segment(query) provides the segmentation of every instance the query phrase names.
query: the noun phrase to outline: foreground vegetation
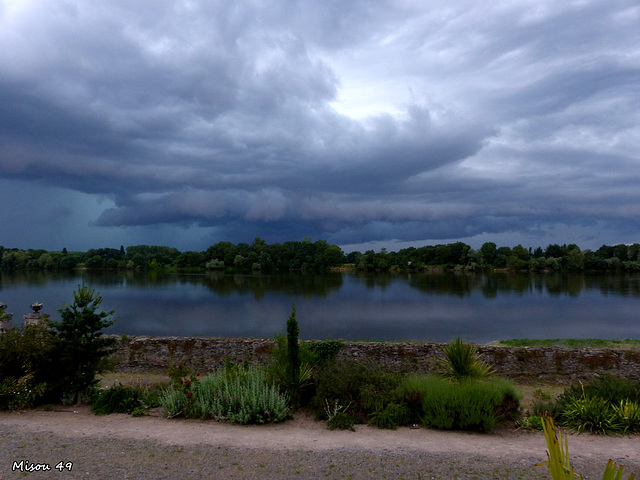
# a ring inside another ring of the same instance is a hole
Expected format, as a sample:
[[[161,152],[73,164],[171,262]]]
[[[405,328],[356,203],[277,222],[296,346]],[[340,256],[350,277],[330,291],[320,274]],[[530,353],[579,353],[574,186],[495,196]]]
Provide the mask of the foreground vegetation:
[[[113,352],[114,338],[103,338],[103,330],[114,322],[113,315],[115,311],[104,312],[100,310],[102,297],[88,286],[83,284],[73,293],[73,305],[64,305],[58,309],[62,320],[54,322],[42,317],[42,323],[22,328],[11,328],[0,335],[0,409],[16,409],[29,407],[39,402],[50,401],[61,401],[68,404],[84,401],[90,397],[97,383],[96,375],[106,367],[106,359]],[[6,305],[0,302],[0,321],[6,318]]]
[[[550,475],[553,480],[565,480],[582,479],[582,476],[576,473],[571,463],[569,455],[569,449],[566,437],[562,438],[562,433],[557,430],[552,417],[546,414],[541,420],[544,431],[548,449],[547,453],[548,461],[537,464],[538,466],[547,466]],[[602,480],[622,480],[625,467],[619,466],[609,459],[604,469]],[[627,477],[627,480],[634,480],[636,475],[632,474]]]
[[[255,238],[251,244],[221,241],[202,251],[180,251],[174,247],[142,245],[114,248],[96,248],[84,252],[36,250],[0,247],[0,270],[10,271],[33,270],[45,271],[83,269],[139,270],[158,272],[194,272],[217,271],[246,273],[251,272],[286,272],[290,271],[321,272],[336,268],[369,272],[387,272],[444,270],[469,271],[505,270],[509,271],[598,272],[640,272],[640,244],[603,246],[594,251],[581,248],[574,244],[551,244],[544,248],[498,246],[488,241],[476,250],[461,242],[405,248],[393,253],[386,250],[344,253],[339,246],[330,244],[325,240],[313,241],[309,239],[268,244],[262,238]]]

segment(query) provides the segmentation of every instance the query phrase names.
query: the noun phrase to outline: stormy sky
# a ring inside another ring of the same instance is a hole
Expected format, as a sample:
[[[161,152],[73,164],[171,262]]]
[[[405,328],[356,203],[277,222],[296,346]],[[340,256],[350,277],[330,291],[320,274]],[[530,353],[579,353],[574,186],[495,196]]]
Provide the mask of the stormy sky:
[[[202,250],[221,240],[250,243],[257,235],[270,243],[312,237],[340,245],[348,251],[463,241],[477,248],[486,240],[502,245],[545,246],[550,243],[576,243],[584,248],[640,241],[640,7],[636,0],[398,1],[242,1],[190,0],[178,1],[0,0],[0,245],[7,247],[81,250],[142,244],[167,245],[184,250]]]

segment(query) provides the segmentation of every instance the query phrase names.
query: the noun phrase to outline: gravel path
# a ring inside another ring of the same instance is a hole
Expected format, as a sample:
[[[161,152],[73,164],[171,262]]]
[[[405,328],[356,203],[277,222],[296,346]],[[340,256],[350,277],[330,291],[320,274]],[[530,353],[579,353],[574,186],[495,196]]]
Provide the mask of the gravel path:
[[[546,444],[541,433],[517,432],[506,428],[490,435],[405,428],[392,431],[357,425],[356,432],[329,431],[323,423],[299,413],[293,421],[275,425],[237,426],[209,421],[163,419],[157,412],[147,417],[135,418],[125,415],[94,416],[86,407],[72,408],[60,407],[53,411],[32,410],[20,413],[0,413],[0,479],[24,478],[63,479],[71,478],[112,479],[279,479],[302,478],[355,479],[549,479],[545,467],[534,467],[535,463],[545,459]],[[640,437],[610,437],[587,435],[570,435],[569,443],[574,466],[587,478],[601,478],[605,463],[609,457],[625,466],[626,473],[640,473]],[[11,467],[24,460],[32,464],[48,464],[52,470],[26,473]],[[54,468],[62,461],[62,473]],[[74,463],[70,471],[64,466],[68,462]]]

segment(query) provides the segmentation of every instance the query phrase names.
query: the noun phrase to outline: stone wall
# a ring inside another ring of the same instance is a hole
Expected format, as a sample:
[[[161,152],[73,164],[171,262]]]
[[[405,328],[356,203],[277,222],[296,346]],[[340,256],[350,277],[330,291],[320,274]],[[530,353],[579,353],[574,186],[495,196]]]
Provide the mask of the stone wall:
[[[633,379],[640,379],[640,350],[590,348],[570,349],[559,347],[505,347],[484,345],[477,347],[484,359],[491,364],[500,375],[520,381],[537,381],[567,384],[577,380],[586,380],[600,374],[608,373]],[[192,337],[118,337],[118,348],[114,357],[116,370],[135,372],[149,371],[162,372],[166,371],[170,363],[188,365],[193,371],[206,373],[220,367],[226,362],[236,363],[245,361],[263,365],[269,362],[273,339],[232,339]],[[429,373],[434,371],[441,354],[442,344],[413,342],[345,342],[337,357],[352,359],[366,364],[385,367],[393,371],[420,373]]]

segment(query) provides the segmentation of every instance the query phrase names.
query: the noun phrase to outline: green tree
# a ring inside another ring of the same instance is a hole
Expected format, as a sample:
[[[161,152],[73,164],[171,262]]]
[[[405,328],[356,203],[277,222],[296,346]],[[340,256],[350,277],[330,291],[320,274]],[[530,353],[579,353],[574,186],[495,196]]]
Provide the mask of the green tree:
[[[103,337],[103,330],[114,323],[113,315],[115,310],[107,312],[99,311],[103,298],[91,288],[83,283],[73,294],[74,303],[70,306],[66,304],[59,309],[61,320],[51,324],[57,333],[58,339],[59,382],[58,390],[66,401],[70,402],[81,401],[83,397],[97,382],[96,375],[102,371],[104,358],[113,352],[112,346],[116,339]]]
[[[485,262],[490,265],[494,265],[496,260],[497,251],[497,247],[495,243],[491,242],[485,242],[480,249]]]

